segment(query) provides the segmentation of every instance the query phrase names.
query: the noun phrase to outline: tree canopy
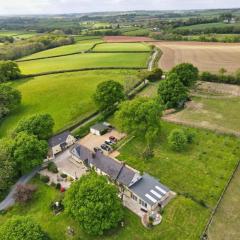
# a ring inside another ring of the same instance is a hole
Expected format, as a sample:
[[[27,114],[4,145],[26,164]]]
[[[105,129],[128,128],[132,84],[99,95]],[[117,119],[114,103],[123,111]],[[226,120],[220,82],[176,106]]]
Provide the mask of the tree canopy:
[[[17,216],[19,217],[13,217],[4,223],[0,228],[0,240],[47,240],[49,239],[45,233],[41,230],[40,226],[31,219],[32,218],[26,217],[21,217]]]
[[[19,122],[15,130],[16,134],[17,133],[24,131],[29,132],[27,133],[35,135],[39,138],[37,139],[47,140],[52,135],[53,131],[54,121],[50,114],[38,114],[26,119],[24,119]]]
[[[105,231],[116,227],[123,217],[123,211],[122,206],[120,200],[117,195],[118,192],[116,187],[108,183],[106,177],[102,176],[99,176],[95,173],[90,173],[90,174],[82,176],[78,181],[72,184],[70,188],[66,193],[64,201],[65,208],[75,219],[88,234],[97,235],[102,235]]]
[[[0,120],[8,114],[13,110],[20,104],[21,100],[21,93],[17,90],[12,88],[12,87],[4,85],[0,85]]]
[[[184,150],[188,142],[188,138],[184,131],[181,129],[173,129],[168,137],[168,142],[171,148],[176,151],[180,151]]]
[[[20,70],[18,66],[15,62],[11,61],[0,61],[0,83],[3,82],[4,82],[17,79],[19,78],[21,74]]]
[[[198,68],[194,67],[192,64],[186,63],[182,63],[173,68],[170,72],[171,73],[175,73],[178,77],[178,78],[182,83],[185,87],[192,87],[197,81],[199,77],[199,72]]]
[[[115,81],[111,80],[100,83],[98,86],[94,95],[94,99],[95,103],[98,107],[101,112],[110,112],[116,108],[116,104],[121,102],[125,97],[124,90],[123,86],[119,83]]]
[[[176,73],[170,73],[167,77],[167,79],[162,81],[159,83],[158,94],[160,101],[167,109],[172,108],[177,108],[181,107],[183,103],[187,100],[188,96],[188,90],[182,83],[179,79]]]
[[[162,69],[158,68],[155,68],[151,71],[144,71],[140,72],[139,76],[142,80],[146,79],[150,81],[150,82],[154,82],[162,79],[163,72]]]
[[[17,164],[18,168],[21,173],[22,174],[30,171],[35,167],[39,166],[42,162],[46,156],[48,151],[48,145],[46,141],[44,140],[38,140],[37,136],[31,135],[30,135],[26,132],[21,132],[14,138],[13,142],[11,155],[14,160]]]

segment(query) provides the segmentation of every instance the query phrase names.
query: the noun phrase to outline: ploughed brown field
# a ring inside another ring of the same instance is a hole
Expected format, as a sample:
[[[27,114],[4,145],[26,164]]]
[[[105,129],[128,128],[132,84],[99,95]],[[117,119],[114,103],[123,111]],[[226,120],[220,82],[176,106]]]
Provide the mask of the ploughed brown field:
[[[240,43],[214,43],[192,42],[154,42],[153,44],[160,48],[162,50],[163,54],[160,60],[159,65],[163,70],[169,70],[176,65],[181,63],[188,62],[193,64],[198,67],[200,71],[207,71],[215,73],[219,71],[220,68],[224,68],[230,73],[234,72],[240,68]]]
[[[148,42],[153,41],[153,39],[148,37],[139,37],[123,36],[105,36],[104,39],[104,41],[109,42],[117,42],[115,43],[120,42]]]

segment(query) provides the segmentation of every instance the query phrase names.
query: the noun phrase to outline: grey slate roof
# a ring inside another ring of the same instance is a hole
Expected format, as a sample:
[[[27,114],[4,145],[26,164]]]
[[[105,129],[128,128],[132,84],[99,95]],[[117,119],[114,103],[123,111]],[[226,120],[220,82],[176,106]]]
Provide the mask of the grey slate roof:
[[[51,139],[50,137],[49,144],[52,148],[53,147],[66,142],[68,136],[71,135],[70,131],[65,131],[62,133],[52,137]]]
[[[120,183],[126,186],[130,186],[129,185],[132,181],[136,173],[136,172],[129,168],[124,164],[113,159],[99,152],[96,153],[96,154],[91,151],[87,148],[81,145],[76,145],[71,151],[73,155],[77,157],[81,160],[88,164],[88,165],[91,164],[105,173],[113,180],[117,180]]]
[[[170,191],[167,187],[161,184],[158,180],[146,173],[144,173],[141,179],[134,184],[130,187],[129,188],[132,192],[138,196],[143,200],[149,204],[151,206],[155,204],[157,200],[159,202],[160,200],[166,193]]]
[[[106,125],[105,125],[101,123],[98,123],[94,125],[90,128],[93,129],[94,129],[98,131],[103,132],[109,129],[108,128]]]

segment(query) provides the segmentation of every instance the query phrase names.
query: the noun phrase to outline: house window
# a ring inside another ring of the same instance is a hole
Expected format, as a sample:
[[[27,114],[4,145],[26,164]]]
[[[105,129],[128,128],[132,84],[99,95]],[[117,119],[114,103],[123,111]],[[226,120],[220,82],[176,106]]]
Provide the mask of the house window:
[[[136,201],[137,201],[138,197],[137,199],[137,195],[136,197],[135,195],[131,193],[131,198]]]
[[[140,199],[139,200],[139,204],[146,208],[147,208],[147,203],[146,203]]]

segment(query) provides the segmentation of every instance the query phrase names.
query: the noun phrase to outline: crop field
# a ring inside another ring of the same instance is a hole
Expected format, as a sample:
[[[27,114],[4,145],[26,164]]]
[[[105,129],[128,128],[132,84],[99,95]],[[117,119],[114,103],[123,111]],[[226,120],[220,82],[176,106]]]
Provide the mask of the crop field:
[[[240,218],[239,214],[240,210],[239,198],[240,192],[239,186],[240,184],[240,169],[238,169],[238,170],[234,176],[219,206],[211,224],[209,228],[208,235],[208,239],[211,240],[236,240],[240,239],[239,224],[240,226]]]
[[[96,43],[101,42],[101,40],[93,40],[89,41],[85,41],[79,42],[75,44],[63,46],[47,50],[39,52],[23,58],[20,60],[34,59],[39,58],[43,58],[47,57],[56,56],[67,54],[70,54],[78,52],[85,51],[89,49]]]
[[[207,86],[211,85],[211,88],[208,87],[208,92],[206,92],[206,87],[199,90],[191,96],[192,101],[188,102],[184,110],[164,117],[167,121],[177,122],[181,123],[209,129],[220,132],[234,134],[240,137],[240,115],[237,114],[240,108],[240,86],[229,86],[222,84],[207,83]],[[215,91],[218,89],[219,87],[219,91]]]
[[[105,36],[104,39],[104,41],[109,42],[148,42],[153,40],[152,38],[146,37],[141,37],[125,36]]]
[[[19,62],[19,66],[23,74],[36,74],[44,72],[64,70],[68,70],[84,68],[99,67],[143,67],[141,68],[147,67],[147,62],[149,58],[149,53],[138,53],[134,54],[120,53],[88,53],[86,54],[79,54],[68,56],[55,58],[36,60],[24,62]]]
[[[112,71],[93,71],[69,73],[43,76],[23,80],[10,84],[22,92],[22,103],[20,108],[15,112],[6,118],[0,125],[0,137],[7,135],[16,125],[18,121],[24,117],[30,116],[36,113],[47,113],[51,114],[55,121],[55,126],[54,128],[55,132],[69,125],[76,123],[96,111],[96,108],[93,102],[92,97],[96,87],[101,82],[107,80],[115,80],[121,82],[122,84],[130,77],[135,78],[136,71],[116,70]]]
[[[128,36],[148,36],[150,32],[150,30],[148,29],[138,29],[136,30],[130,31],[123,33],[123,35]]]
[[[235,44],[219,43],[209,43],[187,42],[159,42],[154,44],[162,50],[163,54],[160,60],[159,65],[163,70],[169,70],[176,65],[181,63],[188,62],[193,64],[197,67],[202,71],[218,72],[220,68],[225,68],[228,72],[232,73],[240,68],[240,44],[236,43]]]
[[[189,145],[184,152],[178,153],[171,150],[167,142],[167,137],[173,128],[185,128],[177,125],[161,122],[162,128],[161,133],[153,148],[155,156],[145,161],[141,155],[146,146],[141,138],[136,138],[131,141],[121,149],[119,159],[124,161],[131,166],[141,171],[145,171],[159,179],[164,184],[174,191],[179,193],[175,200],[170,202],[163,214],[163,222],[154,230],[159,232],[155,239],[159,239],[198,240],[207,222],[213,207],[215,206],[239,158],[239,141],[235,137],[217,135],[208,131],[188,128],[195,136],[193,144]],[[146,239],[139,234],[137,239]],[[204,207],[202,203],[206,204],[209,207]]]
[[[94,51],[106,51],[104,52],[111,51],[150,51],[150,46],[146,44],[142,43],[104,43],[96,46],[93,50]]]

